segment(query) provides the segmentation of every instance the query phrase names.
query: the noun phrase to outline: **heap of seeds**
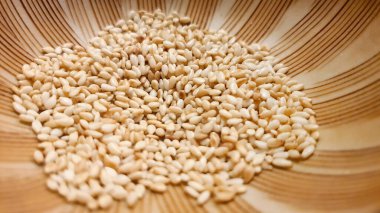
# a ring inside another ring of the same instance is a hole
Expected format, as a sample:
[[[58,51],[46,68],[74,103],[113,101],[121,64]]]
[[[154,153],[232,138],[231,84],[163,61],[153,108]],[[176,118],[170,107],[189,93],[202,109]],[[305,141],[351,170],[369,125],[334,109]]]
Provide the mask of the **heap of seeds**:
[[[287,168],[292,167],[292,160],[308,158],[314,151],[319,134],[310,99],[302,92],[303,86],[285,75],[287,68],[269,55],[269,50],[256,44],[247,46],[222,31],[214,32],[200,29],[186,17],[179,17],[176,13],[166,16],[159,11],[152,14],[145,12],[132,12],[128,21],[121,20],[114,26],[108,26],[95,37],[86,48],[72,44],[65,44],[56,48],[49,47],[43,48],[43,55],[30,64],[23,66],[22,73],[17,76],[18,86],[13,88],[15,93],[13,106],[22,122],[30,123],[40,142],[34,154],[34,160],[43,166],[48,177],[47,184],[48,188],[59,193],[69,201],[85,204],[90,209],[107,208],[116,200],[124,200],[131,207],[142,197],[147,189],[156,192],[165,192],[169,185],[179,185],[201,205],[211,198],[218,202],[226,202],[234,199],[235,195],[246,192],[246,186],[256,174],[273,166]]]

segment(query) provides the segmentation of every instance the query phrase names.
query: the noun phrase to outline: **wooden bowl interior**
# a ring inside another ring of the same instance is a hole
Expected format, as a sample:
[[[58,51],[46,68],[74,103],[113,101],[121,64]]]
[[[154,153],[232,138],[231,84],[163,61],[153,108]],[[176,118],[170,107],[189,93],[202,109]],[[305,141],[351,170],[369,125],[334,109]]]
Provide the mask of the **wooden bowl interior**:
[[[299,0],[268,1],[250,0],[234,1],[212,0],[207,1],[143,0],[132,1],[124,0],[52,0],[40,1],[18,0],[1,0],[0,5],[0,212],[78,212],[87,211],[84,207],[67,203],[55,193],[49,192],[45,186],[45,177],[41,167],[36,166],[31,159],[37,140],[30,127],[20,123],[12,107],[12,93],[9,86],[16,84],[15,75],[21,72],[21,66],[32,61],[39,53],[40,48],[48,45],[55,46],[68,42],[83,45],[103,27],[125,17],[129,10],[142,10],[153,11],[158,8],[167,13],[174,11],[190,17],[203,28],[218,29],[222,28],[248,43],[257,42],[265,44],[272,48],[272,53],[290,68],[289,75],[305,84],[307,95],[313,99],[318,122],[321,127],[321,138],[314,156],[306,161],[297,163],[291,170],[281,170],[267,171],[255,178],[246,194],[227,204],[208,203],[203,207],[197,206],[195,201],[188,198],[180,188],[171,187],[164,195],[149,193],[131,212],[138,212],[310,212],[336,211],[369,212],[380,211],[380,27],[380,1],[372,0],[349,1]],[[123,202],[111,207],[110,212],[124,212],[128,210]]]

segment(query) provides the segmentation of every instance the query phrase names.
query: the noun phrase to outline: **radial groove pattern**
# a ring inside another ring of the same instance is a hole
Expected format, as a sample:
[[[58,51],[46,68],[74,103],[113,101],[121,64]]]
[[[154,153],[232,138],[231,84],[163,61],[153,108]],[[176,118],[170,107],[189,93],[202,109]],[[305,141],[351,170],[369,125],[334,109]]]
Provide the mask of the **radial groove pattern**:
[[[311,0],[243,0],[239,1],[211,0],[56,0],[2,0],[0,4],[0,212],[80,212],[87,211],[83,206],[66,203],[62,198],[46,189],[44,172],[30,160],[37,141],[30,127],[19,122],[18,117],[12,108],[12,86],[16,81],[14,76],[21,72],[22,64],[31,62],[38,54],[41,47],[47,45],[55,46],[68,42],[84,45],[102,28],[126,16],[131,9],[153,11],[158,8],[165,12],[177,11],[180,15],[187,15],[203,28],[224,29],[247,43],[262,42],[272,48],[272,53],[290,67],[289,75],[304,83],[308,95],[313,98],[318,121],[321,126],[321,139],[314,156],[307,161],[298,163],[290,170],[277,170],[266,172],[255,178],[246,194],[227,204],[217,204],[210,202],[200,208],[194,200],[188,198],[181,188],[172,187],[163,195],[150,193],[133,209],[128,209],[123,202],[115,204],[109,211],[114,212],[237,212],[282,212],[329,211],[348,212],[380,212],[380,206],[380,47],[380,1],[376,0]]]

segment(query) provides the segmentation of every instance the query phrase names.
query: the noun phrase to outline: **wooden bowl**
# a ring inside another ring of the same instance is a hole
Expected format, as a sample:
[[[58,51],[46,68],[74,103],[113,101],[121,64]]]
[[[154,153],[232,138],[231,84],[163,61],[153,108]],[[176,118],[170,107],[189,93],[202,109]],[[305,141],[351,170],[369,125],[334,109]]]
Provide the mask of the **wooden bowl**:
[[[21,66],[37,56],[41,47],[49,45],[54,46],[69,42],[85,45],[87,40],[94,36],[99,29],[124,17],[130,9],[152,11],[159,8],[165,12],[176,11],[181,14],[188,15],[203,28],[217,29],[222,28],[248,43],[259,42],[271,46],[273,54],[290,67],[289,75],[304,83],[309,97],[313,98],[318,121],[321,126],[321,138],[314,156],[309,160],[297,163],[291,170],[275,170],[262,173],[251,184],[247,193],[228,204],[207,203],[204,207],[197,206],[194,200],[188,198],[180,188],[171,187],[165,195],[150,193],[131,211],[136,212],[320,212],[329,211],[380,212],[380,27],[380,0],[335,1],[283,0],[254,1],[200,0],[193,1],[149,0],[128,1],[120,0],[33,0],[1,0],[0,5],[0,212],[77,212],[88,211],[83,206],[66,203],[58,194],[47,191],[43,170],[32,162],[31,157],[37,141],[30,127],[20,123],[11,106],[12,100],[10,86],[16,83],[15,75],[21,71]],[[129,208],[122,202],[112,206],[109,212],[126,212]]]

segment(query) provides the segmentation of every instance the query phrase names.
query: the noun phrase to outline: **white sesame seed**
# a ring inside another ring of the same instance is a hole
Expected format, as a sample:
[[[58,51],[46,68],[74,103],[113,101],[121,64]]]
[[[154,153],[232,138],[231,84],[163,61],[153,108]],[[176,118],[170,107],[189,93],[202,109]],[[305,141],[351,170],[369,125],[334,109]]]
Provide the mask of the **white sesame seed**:
[[[43,163],[44,161],[44,157],[41,151],[37,150],[35,150],[33,157],[35,162],[39,164]]]
[[[98,200],[99,206],[104,209],[109,208],[111,206],[112,202],[112,197],[110,195],[104,194],[102,195],[98,198]]]
[[[278,167],[285,168],[290,168],[292,166],[292,162],[289,160],[282,158],[275,158],[274,160],[273,158],[272,164]]]
[[[305,159],[311,156],[315,149],[315,146],[314,145],[310,145],[308,146],[303,150],[301,155],[303,159],[304,158]]]
[[[197,200],[197,202],[199,205],[203,205],[205,203],[209,200],[211,194],[210,191],[205,191],[203,192],[199,195],[199,196]]]
[[[25,114],[26,112],[26,111],[25,107],[21,105],[21,104],[17,102],[13,102],[13,107],[17,113],[18,112],[20,114]]]

